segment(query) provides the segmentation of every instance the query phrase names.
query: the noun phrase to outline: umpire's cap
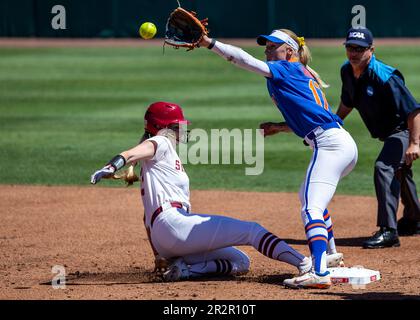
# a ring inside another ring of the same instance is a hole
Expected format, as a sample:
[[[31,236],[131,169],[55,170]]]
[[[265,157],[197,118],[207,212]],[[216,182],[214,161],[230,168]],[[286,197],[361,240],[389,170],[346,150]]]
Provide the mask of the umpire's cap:
[[[366,28],[351,28],[347,33],[346,42],[345,40],[344,45],[357,45],[363,47],[370,47],[373,43],[373,36],[370,30]]]

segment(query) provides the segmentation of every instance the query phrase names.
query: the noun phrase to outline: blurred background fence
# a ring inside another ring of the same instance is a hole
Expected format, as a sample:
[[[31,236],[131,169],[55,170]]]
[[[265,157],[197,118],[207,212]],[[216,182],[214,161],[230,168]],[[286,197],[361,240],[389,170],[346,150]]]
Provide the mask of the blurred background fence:
[[[297,1],[269,0],[181,0],[182,7],[199,12],[199,18],[209,17],[210,23],[211,35],[215,37],[237,37],[241,38],[254,37],[258,34],[268,32],[277,27],[289,28],[306,37],[329,38],[342,38],[350,26],[353,15],[351,11],[354,5],[362,5],[366,8],[367,24],[376,37],[420,37],[420,26],[417,21],[420,10],[420,0],[369,0],[365,1],[357,0],[301,0]],[[136,37],[139,24],[146,21],[154,22],[158,28],[158,37],[164,36],[164,28],[168,15],[177,5],[176,0],[0,0],[0,36],[6,37]],[[66,10],[66,30],[54,30],[51,26],[51,21],[55,14],[50,11],[56,5],[63,5]]]

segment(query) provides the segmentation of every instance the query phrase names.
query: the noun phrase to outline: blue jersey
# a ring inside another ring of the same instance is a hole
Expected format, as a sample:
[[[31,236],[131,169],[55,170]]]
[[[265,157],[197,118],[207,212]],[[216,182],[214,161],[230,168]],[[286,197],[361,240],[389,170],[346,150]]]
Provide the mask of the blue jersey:
[[[318,83],[305,67],[299,62],[290,62],[283,60],[278,61],[269,61],[267,64],[273,76],[272,78],[267,78],[267,88],[272,99],[282,114],[288,126],[292,129],[294,133],[303,138],[309,133],[317,127],[336,122],[342,124],[342,120],[332,112],[325,96]]]

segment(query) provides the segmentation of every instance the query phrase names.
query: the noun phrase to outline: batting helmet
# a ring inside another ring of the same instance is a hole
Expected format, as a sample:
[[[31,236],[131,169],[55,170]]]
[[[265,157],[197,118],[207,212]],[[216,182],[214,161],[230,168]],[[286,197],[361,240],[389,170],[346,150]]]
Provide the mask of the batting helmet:
[[[171,127],[171,125],[178,124],[190,124],[190,122],[184,118],[182,108],[178,105],[173,103],[167,102],[155,102],[149,106],[147,110],[144,118],[145,122],[145,130],[151,134],[156,135],[160,129]]]

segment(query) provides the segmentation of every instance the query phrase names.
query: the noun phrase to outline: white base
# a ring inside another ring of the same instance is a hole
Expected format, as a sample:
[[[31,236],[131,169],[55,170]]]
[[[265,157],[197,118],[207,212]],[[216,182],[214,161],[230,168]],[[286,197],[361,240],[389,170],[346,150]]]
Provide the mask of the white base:
[[[345,283],[353,285],[365,285],[370,283],[381,279],[380,272],[378,271],[367,269],[360,266],[356,266],[354,267],[340,267],[330,268],[326,269],[330,272],[331,278],[331,283],[336,284]]]

